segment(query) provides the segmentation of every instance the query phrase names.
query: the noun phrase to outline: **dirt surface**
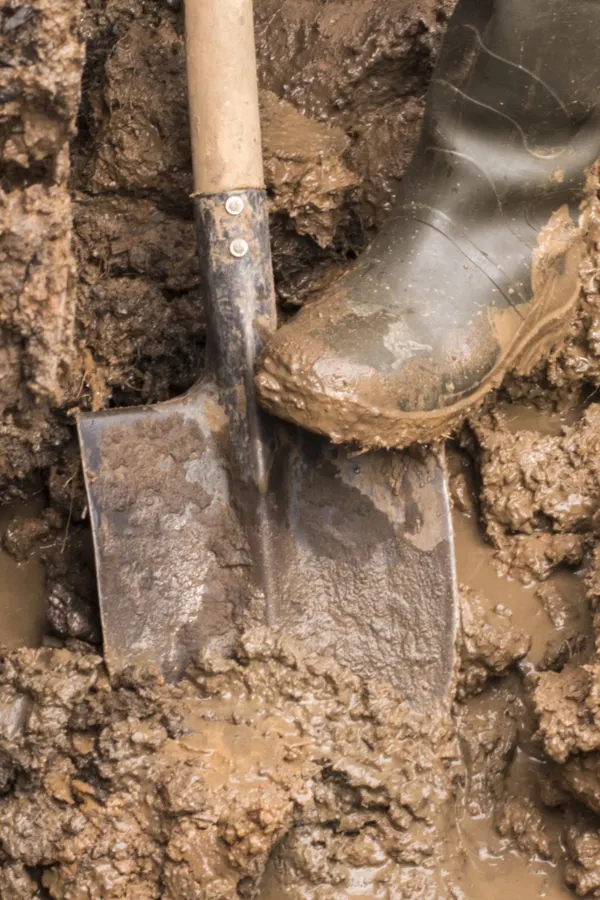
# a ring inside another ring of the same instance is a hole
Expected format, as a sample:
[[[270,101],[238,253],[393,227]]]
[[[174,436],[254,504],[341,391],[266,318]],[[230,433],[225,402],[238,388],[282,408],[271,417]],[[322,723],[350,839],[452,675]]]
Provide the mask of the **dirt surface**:
[[[304,897],[335,898],[359,876],[376,897],[382,885],[396,897],[450,897],[437,868],[443,857],[443,810],[449,799],[449,766],[454,752],[448,729],[429,715],[410,713],[385,685],[365,684],[350,673],[317,657],[305,657],[293,646],[258,632],[244,637],[235,660],[205,659],[174,689],[149,675],[135,670],[111,687],[95,654],[64,650],[17,651],[4,658],[0,694],[4,737],[0,749],[3,800],[0,818],[3,896],[31,897],[33,885],[26,872],[36,866],[51,897],[196,897],[233,898],[255,896],[272,849],[272,875],[284,885],[305,885]]]
[[[32,0],[26,5],[7,1],[0,12],[1,89],[5,100],[1,125],[0,474],[0,535],[0,642],[13,646],[39,646],[47,617],[51,634],[44,649],[12,650],[3,656],[0,690],[0,897],[15,898],[287,897],[299,900],[338,898],[471,898],[600,896],[600,676],[595,615],[600,600],[599,469],[600,308],[598,242],[589,238],[578,310],[561,350],[527,378],[513,375],[459,434],[452,480],[462,605],[461,667],[454,710],[455,729],[408,712],[388,685],[370,683],[262,634],[244,638],[233,661],[205,660],[177,687],[166,688],[150,673],[136,671],[111,686],[96,653],[100,638],[87,512],[72,423],[75,410],[162,401],[192,384],[203,364],[204,320],[189,194],[191,179],[183,52],[183,16],[177,0],[87,0],[86,4]],[[276,278],[282,319],[324,287],[367,243],[384,221],[417,137],[426,87],[452,2],[409,0],[330,2],[312,0],[256,0],[264,144]]]
[[[0,263],[2,272],[0,310],[0,407],[2,411],[0,477],[15,479],[42,465],[56,453],[56,445],[69,437],[49,408],[62,399],[61,382],[73,350],[76,275],[72,244],[71,203],[68,188],[69,164],[69,140],[74,134],[79,101],[84,49],[78,35],[79,3],[62,0],[57,3],[38,0],[31,5],[4,3],[0,12],[2,68],[0,78],[3,106],[0,134]]]

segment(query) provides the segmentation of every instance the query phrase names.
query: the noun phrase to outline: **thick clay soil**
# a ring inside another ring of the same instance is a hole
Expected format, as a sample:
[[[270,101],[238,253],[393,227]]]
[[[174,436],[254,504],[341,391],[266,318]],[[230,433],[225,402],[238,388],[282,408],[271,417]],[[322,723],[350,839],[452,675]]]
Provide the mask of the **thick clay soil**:
[[[134,670],[111,684],[103,666],[89,527],[74,427],[76,411],[153,402],[176,395],[194,382],[203,365],[204,317],[190,201],[191,169],[184,66],[183,13],[178,0],[4,0],[0,10],[0,474],[1,526],[0,583],[0,644],[29,643],[2,654],[0,665],[0,899],[51,898],[58,900],[180,900],[398,898],[481,900],[505,897],[600,897],[600,402],[600,260],[596,231],[600,207],[592,213],[579,305],[564,343],[528,378],[509,375],[500,391],[463,424],[450,448],[461,599],[460,667],[451,719],[416,713],[387,684],[362,679],[262,630],[244,635],[233,659],[201,658],[178,686],[166,686],[151,672]],[[276,282],[282,320],[290,315],[359,254],[384,221],[416,141],[432,67],[453,2],[446,0],[255,0],[262,120]],[[43,565],[46,637],[13,621],[40,618],[30,578],[20,590],[15,573]]]

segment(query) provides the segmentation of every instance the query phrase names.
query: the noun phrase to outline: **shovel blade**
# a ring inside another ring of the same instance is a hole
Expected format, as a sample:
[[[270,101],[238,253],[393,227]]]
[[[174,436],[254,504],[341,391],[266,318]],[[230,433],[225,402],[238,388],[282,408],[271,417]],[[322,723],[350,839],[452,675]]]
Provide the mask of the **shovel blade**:
[[[329,654],[361,675],[393,681],[411,702],[447,698],[452,684],[457,607],[451,522],[443,461],[431,452],[417,457],[406,452],[373,452],[357,455],[312,434],[283,425],[277,428],[264,499],[271,583],[277,586],[275,601],[270,601],[270,620],[276,630],[305,642],[311,650]],[[244,627],[264,619],[255,565],[236,509],[228,462],[227,423],[215,385],[208,381],[182,398],[153,406],[81,416],[78,425],[94,542],[106,662],[112,672],[137,663],[157,665],[169,680],[178,677],[202,648],[228,655]]]
[[[78,428],[94,545],[105,659],[111,673],[130,665],[151,664],[159,667],[167,679],[177,678],[202,647],[213,646],[215,650],[228,653],[238,633],[235,617],[240,597],[244,593],[250,559],[243,533],[230,504],[228,475],[220,445],[226,422],[210,382],[174,402],[80,416]]]
[[[300,429],[289,430],[287,443],[280,447],[271,478],[272,521],[281,567],[277,629],[305,642],[312,650],[331,656],[364,677],[383,679],[400,687],[405,697],[415,703],[433,697],[443,701],[449,697],[453,683],[457,618],[457,594],[452,525],[444,458],[431,452],[370,451],[359,455]]]

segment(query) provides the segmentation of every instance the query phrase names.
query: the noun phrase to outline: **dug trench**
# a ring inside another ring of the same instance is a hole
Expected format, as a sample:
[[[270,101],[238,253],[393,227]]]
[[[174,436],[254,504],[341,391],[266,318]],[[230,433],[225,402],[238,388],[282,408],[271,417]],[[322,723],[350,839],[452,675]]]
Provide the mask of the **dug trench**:
[[[451,722],[411,712],[388,684],[359,678],[262,629],[243,636],[233,659],[200,658],[178,686],[165,686],[153,673],[136,669],[112,684],[103,669],[90,537],[73,423],[77,410],[160,401],[189,387],[202,366],[204,328],[190,205],[190,169],[181,8],[154,0],[34,0],[6,3],[0,11],[4,112],[0,131],[2,170],[0,425],[0,638],[4,646],[0,675],[0,898],[296,898],[467,898],[600,896],[600,665],[598,658],[600,451],[600,311],[597,242],[590,231],[579,305],[565,341],[527,379],[508,375],[500,391],[466,421],[449,448],[461,601],[460,665]],[[437,0],[327,3],[316,0],[257,0],[256,9],[263,129],[276,279],[282,319],[311,297],[363,248],[384,221],[417,135],[428,79],[452,3]]]

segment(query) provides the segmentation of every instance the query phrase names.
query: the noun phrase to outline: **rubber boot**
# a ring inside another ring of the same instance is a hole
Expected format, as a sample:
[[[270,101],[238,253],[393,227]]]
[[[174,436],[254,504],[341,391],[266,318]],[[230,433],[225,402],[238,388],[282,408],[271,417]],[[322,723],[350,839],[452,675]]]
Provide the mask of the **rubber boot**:
[[[255,380],[260,400],[269,411],[339,441],[354,441],[365,446],[401,446],[447,434],[471,406],[499,383],[508,369],[526,373],[559,340],[567,327],[577,297],[589,195],[596,185],[594,164],[600,154],[600,52],[600,0],[461,0],[450,22],[430,89],[420,142],[387,225],[349,271],[318,300],[307,305],[273,336]]]

